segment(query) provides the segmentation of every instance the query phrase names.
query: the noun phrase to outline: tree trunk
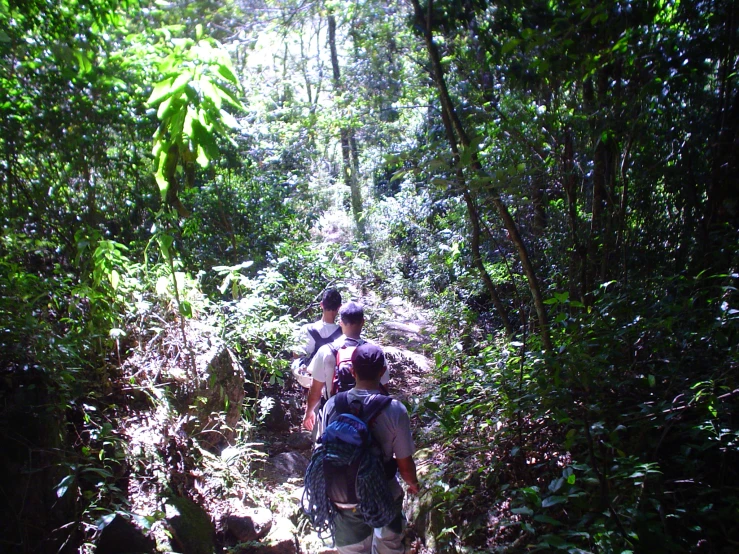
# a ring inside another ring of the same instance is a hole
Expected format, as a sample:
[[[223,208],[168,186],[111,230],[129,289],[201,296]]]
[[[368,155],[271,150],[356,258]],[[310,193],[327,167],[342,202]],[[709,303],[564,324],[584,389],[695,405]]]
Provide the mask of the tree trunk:
[[[538,281],[523,241],[514,220],[499,195],[493,191],[490,192],[493,202],[516,249],[528,280],[529,287],[538,316],[542,345],[545,350],[551,350],[552,347],[547,316]],[[448,91],[438,50],[433,40],[430,23],[423,11],[418,0],[411,0],[418,23],[424,31],[424,38],[431,62],[434,80],[438,90],[442,107],[442,111],[447,113],[450,123],[460,142],[465,148],[471,148],[471,142],[456,113]],[[472,151],[471,166],[474,172],[483,173],[482,168],[475,151]],[[429,3],[429,13],[431,10],[431,3]]]
[[[579,221],[577,215],[577,181],[575,172],[573,139],[572,131],[565,131],[563,160],[564,182],[564,188],[567,199],[569,229],[571,236],[572,246],[569,264],[569,278],[570,284],[569,293],[572,298],[578,297],[581,301],[585,302],[585,262],[586,252],[579,238]]]
[[[342,126],[340,130],[340,139],[343,163],[343,178],[345,185],[350,188],[352,213],[356,224],[359,237],[362,241],[366,238],[365,225],[363,217],[362,197],[358,177],[358,171],[357,150],[353,130]],[[333,13],[328,14],[328,36],[333,76],[334,88],[337,93],[343,92],[343,86],[341,81],[336,42],[336,22]]]

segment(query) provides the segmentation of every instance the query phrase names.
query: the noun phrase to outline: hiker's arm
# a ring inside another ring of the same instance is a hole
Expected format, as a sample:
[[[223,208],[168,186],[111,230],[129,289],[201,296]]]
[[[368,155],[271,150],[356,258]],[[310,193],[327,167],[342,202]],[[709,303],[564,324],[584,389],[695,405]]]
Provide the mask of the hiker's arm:
[[[418,494],[419,490],[419,484],[417,476],[415,463],[411,455],[408,457],[396,460],[398,468],[401,478],[405,481],[408,486],[408,491],[413,494]]]
[[[319,402],[322,394],[324,383],[313,379],[308,394],[303,424],[306,430],[312,431],[315,424],[316,415],[315,414],[315,409]]]

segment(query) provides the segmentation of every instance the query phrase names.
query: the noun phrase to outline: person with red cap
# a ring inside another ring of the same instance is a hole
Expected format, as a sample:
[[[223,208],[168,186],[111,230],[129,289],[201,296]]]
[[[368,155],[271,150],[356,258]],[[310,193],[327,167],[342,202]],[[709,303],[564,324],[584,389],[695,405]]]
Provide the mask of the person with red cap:
[[[402,512],[403,490],[393,473],[389,485],[397,510],[397,516],[384,527],[373,529],[366,524],[354,506],[336,505],[334,536],[338,554],[376,553],[381,554],[400,554],[405,551],[402,543],[405,518]],[[383,463],[390,463],[394,460],[401,478],[405,482],[409,493],[418,494],[419,486],[413,454],[415,450],[407,410],[401,402],[394,398],[373,420],[370,428],[373,437],[382,452]],[[349,406],[359,402],[364,408],[375,395],[382,394],[380,383],[387,370],[384,354],[380,347],[371,343],[363,343],[356,348],[352,357],[352,370],[356,379],[356,386],[346,393]],[[335,411],[335,396],[324,405],[318,427],[318,437],[330,422]]]

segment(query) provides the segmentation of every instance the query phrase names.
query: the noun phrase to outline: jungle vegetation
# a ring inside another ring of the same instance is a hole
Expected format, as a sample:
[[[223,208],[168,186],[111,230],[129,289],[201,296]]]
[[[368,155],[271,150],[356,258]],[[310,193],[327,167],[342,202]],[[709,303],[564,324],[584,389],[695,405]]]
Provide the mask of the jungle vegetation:
[[[412,406],[414,418],[433,429],[437,461],[422,478],[443,521],[433,537],[438,552],[726,553],[739,551],[739,303],[737,299],[739,218],[739,12],[731,0],[398,0],[172,0],[0,0],[0,401],[2,550],[6,552],[89,552],[96,532],[111,513],[131,516],[126,499],[125,445],[115,439],[128,407],[114,386],[123,364],[171,322],[188,344],[187,324],[212,320],[258,387],[285,380],[290,359],[290,332],[326,285],[348,283],[386,298],[401,297],[433,313],[433,384]],[[246,403],[244,417],[259,426],[254,406]]]

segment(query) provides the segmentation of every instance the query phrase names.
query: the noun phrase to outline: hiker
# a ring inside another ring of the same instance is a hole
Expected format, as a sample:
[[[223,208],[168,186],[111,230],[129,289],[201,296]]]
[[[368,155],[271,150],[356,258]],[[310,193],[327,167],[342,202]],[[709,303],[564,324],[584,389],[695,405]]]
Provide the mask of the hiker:
[[[341,335],[341,330],[336,320],[342,301],[341,294],[334,288],[328,288],[323,292],[320,304],[322,311],[322,317],[318,321],[303,325],[300,329],[301,348],[295,353],[299,356],[291,363],[291,370],[301,384],[306,388],[310,388],[310,375],[307,370],[311,360],[319,348],[323,345],[332,342]]]
[[[367,524],[363,511],[367,507],[361,494],[357,495],[360,503],[344,505],[333,502],[330,509],[335,543],[338,554],[354,554],[365,553],[392,554],[405,552],[402,542],[405,519],[402,510],[403,491],[396,477],[396,468],[411,494],[419,493],[419,484],[413,459],[414,447],[407,410],[400,401],[383,395],[380,390],[380,379],[387,371],[382,348],[370,343],[363,343],[355,349],[352,358],[352,369],[356,378],[355,388],[331,398],[325,405],[318,425],[323,441],[330,440],[322,432],[342,413],[350,413],[372,418],[367,422],[374,444],[381,450],[382,462],[385,466],[394,461],[390,471],[385,468],[377,479],[388,479],[387,487],[370,487],[362,490],[368,498],[374,490],[383,490],[386,497],[384,504],[390,513],[383,519],[390,522],[376,529]],[[373,516],[383,504],[382,500],[369,499]],[[342,483],[341,476],[325,476],[327,492],[332,479]],[[382,401],[380,409],[371,409],[378,399]],[[368,417],[366,411],[374,412]]]
[[[317,350],[307,370],[312,379],[308,394],[303,424],[308,431],[313,431],[319,406],[322,399],[326,402],[333,394],[333,385],[336,374],[337,354],[342,347],[351,346],[355,347],[365,342],[360,336],[364,323],[364,311],[362,305],[353,300],[341,306],[339,311],[340,323],[343,334],[330,344],[323,346]],[[389,381],[389,376],[386,371],[380,379],[383,386]]]

